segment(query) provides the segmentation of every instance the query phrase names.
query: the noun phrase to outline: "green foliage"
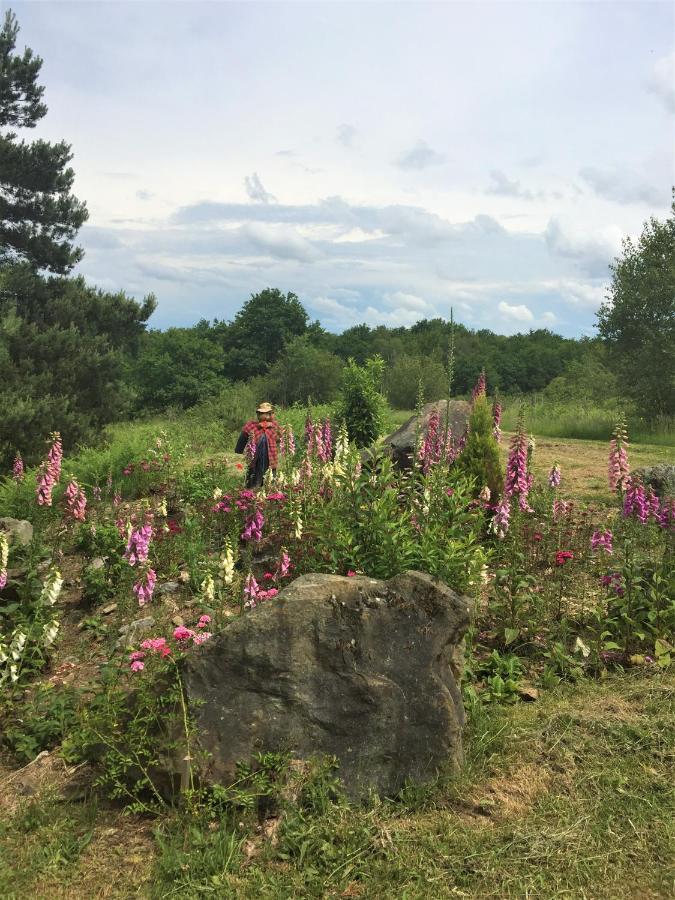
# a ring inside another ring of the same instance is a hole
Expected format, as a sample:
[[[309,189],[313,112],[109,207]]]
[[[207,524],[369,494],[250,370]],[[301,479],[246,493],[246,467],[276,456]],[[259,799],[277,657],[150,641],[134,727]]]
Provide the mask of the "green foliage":
[[[486,485],[489,489],[494,503],[503,491],[504,478],[498,445],[493,434],[494,423],[491,407],[485,395],[479,395],[474,402],[469,421],[469,432],[466,445],[458,460],[459,469],[475,481],[475,488],[477,493]]]
[[[598,311],[598,330],[608,347],[610,364],[617,375],[622,392],[634,400],[648,418],[675,414],[675,363],[672,349],[675,344],[675,192],[670,216],[664,223],[652,218],[645,224],[637,244],[628,237],[624,242],[622,254],[612,267],[613,276],[608,300]]]
[[[386,401],[380,390],[384,371],[384,360],[377,356],[367,360],[363,366],[359,366],[353,359],[349,359],[343,372],[341,397],[337,409],[337,417],[346,424],[349,440],[359,448],[371,446],[383,432]]]
[[[121,416],[128,408],[130,396],[125,386],[127,358],[135,349],[146,320],[154,308],[154,298],[148,297],[142,305],[120,293],[112,296],[88,287],[83,279],[43,278],[24,265],[0,269],[0,464],[8,465],[18,449],[29,463],[37,462],[46,436],[52,431],[61,431],[65,451],[82,442],[95,440],[105,424]]]
[[[75,687],[57,687],[49,683],[40,685],[23,703],[11,705],[0,718],[0,744],[11,751],[20,763],[27,763],[33,760],[40,751],[52,749],[58,745],[71,733],[77,722],[77,711],[81,702],[80,692]]]
[[[434,359],[426,360],[419,356],[403,354],[396,357],[387,368],[384,379],[384,390],[390,404],[397,409],[413,409],[416,405],[418,386],[421,385],[424,397],[430,402],[442,399],[448,395],[448,375],[442,363]]]
[[[225,353],[225,375],[233,381],[246,380],[254,376],[265,373],[278,359],[287,343],[294,337],[304,334],[308,327],[307,313],[296,295],[290,292],[285,295],[277,289],[267,288],[249,298],[237,314],[232,324],[222,328],[222,340]]]
[[[202,335],[198,329],[184,328],[171,328],[166,331],[151,331],[143,336],[140,351],[134,365],[134,375],[137,395],[136,406],[140,412],[165,410],[169,407],[186,408],[191,407],[218,394],[224,385],[223,369],[224,355],[222,347],[212,339]]]
[[[292,339],[287,345],[280,356],[271,368],[268,375],[264,380],[266,386],[262,392],[274,402],[289,405],[311,401],[321,403],[334,399],[338,392],[343,363],[336,355],[312,344],[308,335],[302,335]]]
[[[82,251],[71,244],[88,215],[86,206],[70,193],[74,179],[74,171],[67,166],[72,158],[70,146],[64,142],[53,144],[40,139],[31,143],[18,140],[15,131],[0,135],[0,264],[18,260],[27,262],[35,269],[47,269],[62,274],[68,272],[82,258]],[[32,128],[46,115],[47,107],[42,101],[43,89],[37,82],[43,60],[27,47],[21,56],[15,52],[19,28],[15,15],[8,9],[0,36],[0,126]]]

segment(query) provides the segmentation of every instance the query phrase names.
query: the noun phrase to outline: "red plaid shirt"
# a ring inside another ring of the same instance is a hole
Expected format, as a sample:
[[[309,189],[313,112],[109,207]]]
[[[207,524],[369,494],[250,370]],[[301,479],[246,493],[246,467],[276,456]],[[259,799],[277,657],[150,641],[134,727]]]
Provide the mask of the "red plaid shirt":
[[[268,447],[269,462],[271,469],[276,469],[278,461],[278,447],[277,443],[280,436],[280,428],[278,423],[273,420],[260,422],[256,420],[251,420],[244,425],[242,430],[245,435],[252,436],[257,446],[262,436],[266,434]]]

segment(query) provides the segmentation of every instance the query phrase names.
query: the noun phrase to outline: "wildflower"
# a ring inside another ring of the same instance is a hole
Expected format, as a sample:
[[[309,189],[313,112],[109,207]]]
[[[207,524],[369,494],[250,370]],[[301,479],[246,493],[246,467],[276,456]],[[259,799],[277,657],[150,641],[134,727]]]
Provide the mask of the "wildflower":
[[[352,571],[351,569],[347,571],[347,577],[352,577],[356,576],[357,573],[353,570]]]
[[[616,425],[610,445],[608,464],[608,478],[610,491],[614,492],[618,490],[623,492],[626,488],[630,470],[626,449],[628,445],[625,423],[621,420]]]
[[[493,406],[493,435],[496,441],[500,443],[501,437],[501,428],[502,408],[501,403],[496,399]]]
[[[252,464],[255,458],[257,447],[255,439],[252,434],[250,435],[244,450],[244,455],[250,465]]]
[[[4,532],[0,532],[0,591],[7,585],[7,569],[9,550],[8,538]]]
[[[570,551],[557,551],[555,558],[555,564],[558,566],[563,566],[569,560],[574,559],[574,554]]]
[[[140,660],[134,660],[130,665],[130,669],[133,673],[144,670],[144,662]]]
[[[489,503],[491,496],[491,492],[489,486],[485,485],[482,489],[479,495],[479,499],[485,503]]]
[[[152,599],[153,594],[156,583],[156,573],[151,567],[147,567],[140,575],[132,589],[138,600],[139,606],[143,606]]]
[[[53,569],[43,587],[40,597],[41,604],[45,606],[53,606],[56,602],[60,594],[63,584],[63,579],[59,571],[55,569]]]
[[[166,648],[167,644],[166,638],[162,637],[154,638],[145,639],[140,645],[142,650],[151,650],[154,652],[161,652]]]
[[[74,520],[84,522],[86,517],[86,508],[87,502],[85,493],[80,487],[76,480],[73,477],[68,484],[65,491],[66,509],[67,515]]]
[[[270,572],[265,572],[263,575],[263,579],[266,580],[274,580],[274,574]]]
[[[25,470],[23,461],[21,456],[17,451],[14,461],[12,469],[12,476],[16,482],[20,482],[24,480],[25,474]]]
[[[213,635],[209,632],[201,632],[192,636],[193,644],[198,646],[204,643],[209,640]]]
[[[92,494],[95,500],[97,501],[101,501],[102,497],[102,492],[100,487],[95,485],[92,489]]]
[[[330,419],[327,417],[323,424],[322,431],[322,444],[324,457],[322,461],[326,462],[332,458],[333,452],[333,446],[332,433]]]
[[[259,542],[262,537],[262,530],[265,520],[261,510],[257,508],[254,513],[247,518],[244,528],[240,536],[242,540]]]
[[[522,511],[532,512],[532,510],[527,501],[527,497],[532,483],[527,471],[528,449],[528,440],[523,429],[523,422],[521,417],[518,430],[511,440],[510,451],[507,466],[504,494],[508,497],[518,495],[519,505]]]
[[[208,574],[201,584],[200,589],[203,597],[206,602],[212,604],[215,598],[215,587],[212,575]],[[208,622],[211,618],[207,616]]]
[[[301,510],[302,509],[298,508],[296,517],[295,522],[295,527],[294,531],[295,537],[298,541],[302,538],[303,530],[303,526]]]
[[[349,448],[349,441],[347,428],[345,422],[342,422],[339,427],[335,450],[335,459],[338,463],[343,461],[347,455]]]
[[[277,491],[267,495],[265,499],[272,502],[282,502],[286,500],[286,496],[283,492]]]
[[[179,642],[184,642],[195,636],[195,633],[193,631],[182,625],[176,628],[173,633],[174,639]]]
[[[146,522],[143,526],[137,529],[132,529],[129,536],[126,550],[124,556],[132,567],[138,562],[143,564],[148,560],[149,546],[153,533],[152,526]]]
[[[560,499],[556,499],[553,504],[553,517],[556,522],[569,515],[573,508],[573,501],[567,501]]]
[[[38,505],[52,506],[52,490],[60,479],[62,456],[62,446],[59,432],[53,432],[51,436],[52,443],[46,459],[41,465],[37,473],[37,487],[36,492]]]
[[[533,535],[533,540],[536,542],[540,542],[542,539],[542,534],[536,531]]]
[[[630,476],[626,479],[625,486],[625,496],[623,506],[623,516],[627,518],[634,516],[643,524],[647,523],[650,513],[650,505],[647,499],[643,485],[636,479]]]
[[[43,630],[42,643],[44,648],[49,648],[53,643],[58,633],[60,626],[58,620],[53,620],[49,623],[46,623]]]
[[[280,578],[286,577],[290,572],[292,565],[290,557],[286,550],[282,550],[282,554],[280,562],[278,569],[278,574]]]
[[[476,383],[472,391],[472,404],[480,395],[485,395],[486,391],[486,378],[484,368],[480,374]]]
[[[307,448],[307,453],[310,454],[313,450],[314,428],[311,417],[308,413],[305,421],[304,432],[305,443]]]
[[[556,488],[560,485],[561,481],[561,470],[559,464],[555,463],[551,469],[548,476],[548,483],[551,488]]]
[[[611,530],[607,530],[600,532],[599,530],[595,530],[591,538],[591,548],[594,550],[600,548],[611,555],[613,551],[612,541],[613,543],[613,534]]]
[[[238,470],[242,470],[243,468],[243,464],[238,462],[235,465],[235,466]]]
[[[496,508],[489,528],[496,534],[499,539],[503,539],[508,531],[510,522],[510,498],[505,494],[501,502]]]
[[[145,652],[138,650],[132,652],[129,657],[130,661],[143,660],[145,657]]]
[[[293,456],[296,451],[295,437],[292,429],[290,425],[288,425],[283,427],[281,438],[281,443],[280,447],[282,455],[288,455]]]
[[[423,473],[427,474],[432,467],[440,462],[441,456],[443,449],[443,436],[440,429],[440,417],[437,409],[434,409],[430,415],[424,440],[422,442],[418,452],[418,458],[422,466]]]
[[[200,617],[196,626],[201,629],[205,628],[211,621],[211,615],[205,614]]]
[[[234,555],[231,544],[226,540],[224,552],[220,558],[220,575],[225,585],[233,582],[235,564]]]
[[[158,514],[161,516],[166,518],[168,514],[167,501],[166,497],[163,497],[158,507]]]
[[[117,507],[121,504],[122,496],[121,498],[121,493],[118,491],[114,493],[113,500],[113,507]]]
[[[251,608],[255,607],[257,598],[260,592],[260,588],[254,576],[250,573],[246,578],[243,590],[244,595],[248,596],[248,600],[244,604],[246,608]]]
[[[603,586],[607,587],[620,597],[624,594],[625,590],[623,586],[621,573],[617,572],[613,572],[605,575],[600,579]]]

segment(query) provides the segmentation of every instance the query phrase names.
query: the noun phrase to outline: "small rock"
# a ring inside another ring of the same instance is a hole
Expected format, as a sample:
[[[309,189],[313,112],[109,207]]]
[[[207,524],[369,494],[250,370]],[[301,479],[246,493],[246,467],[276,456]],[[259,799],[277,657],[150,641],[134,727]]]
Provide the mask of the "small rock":
[[[124,632],[120,629],[122,635],[116,644],[116,649],[132,646],[137,642],[140,635],[149,631],[154,626],[155,620],[153,617],[146,617],[141,619],[136,620],[129,625]]]
[[[26,546],[31,543],[33,536],[33,527],[31,523],[25,520],[20,520],[9,517],[2,517],[0,520],[0,529],[10,533],[13,539],[21,546]]]
[[[88,569],[93,571],[101,569],[105,567],[105,561],[102,557],[97,557],[92,560],[89,565]]]
[[[42,573],[48,570],[52,564],[52,559],[53,558],[49,557],[38,564],[36,568],[38,573]]]
[[[169,581],[159,586],[155,592],[159,595],[166,595],[176,593],[181,590],[181,584],[177,581]]]
[[[177,615],[172,618],[172,623],[176,626],[183,626],[185,623],[183,617],[179,615]]]
[[[538,700],[539,696],[539,692],[536,688],[526,685],[520,685],[518,692],[520,699],[530,702]]]
[[[109,615],[117,609],[117,603],[110,603],[101,609],[101,615]]]

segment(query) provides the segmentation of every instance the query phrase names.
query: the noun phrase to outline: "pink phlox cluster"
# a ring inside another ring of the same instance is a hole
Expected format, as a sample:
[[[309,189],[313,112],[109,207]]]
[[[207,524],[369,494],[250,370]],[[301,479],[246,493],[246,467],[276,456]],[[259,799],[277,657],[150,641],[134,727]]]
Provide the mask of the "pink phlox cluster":
[[[173,635],[174,639],[180,643],[186,642],[187,641],[194,637],[196,633],[192,630],[183,625],[180,625],[174,630]]]
[[[23,461],[21,456],[18,452],[15,457],[12,469],[12,476],[15,481],[20,482],[24,480],[25,474],[25,470]]]
[[[527,470],[528,446],[528,439],[522,430],[513,436],[507,464],[505,486],[504,493],[506,497],[512,497],[517,495],[520,509],[525,512],[533,512],[527,501],[528,494],[532,484],[532,477]]]
[[[201,629],[205,628],[211,621],[211,616],[207,614],[203,614],[198,620],[197,627]]]
[[[486,371],[482,370],[474,387],[472,391],[472,404],[480,396],[486,394],[486,379],[485,372]]]
[[[505,493],[500,503],[496,506],[491,525],[493,531],[499,539],[503,539],[508,531],[510,524],[510,497]]]
[[[608,529],[603,531],[595,530],[591,538],[591,548],[594,550],[601,549],[611,555],[613,552],[613,535],[612,531]]]
[[[243,531],[240,536],[242,540],[259,542],[262,537],[262,531],[265,520],[262,512],[259,508],[246,519]]]
[[[144,662],[139,659],[135,659],[137,660],[132,661],[130,666],[130,670],[135,673],[144,670],[145,667]]]
[[[157,579],[156,572],[151,567],[147,567],[141,573],[138,579],[133,586],[133,591],[138,600],[139,606],[143,606],[152,599],[153,594]]]
[[[558,521],[568,516],[571,512],[574,505],[573,501],[566,501],[562,499],[556,499],[553,504],[553,517],[554,521]]]
[[[132,529],[128,539],[127,547],[124,556],[132,567],[137,563],[144,563],[148,560],[149,547],[153,534],[153,530],[152,526],[147,522],[139,528]]]
[[[282,492],[279,491],[268,494],[266,497],[266,501],[277,502],[282,502],[286,500],[286,495]]]
[[[560,485],[561,481],[561,471],[560,466],[556,463],[551,469],[548,476],[548,483],[551,488],[556,488]]]
[[[614,435],[610,442],[610,448],[608,462],[608,478],[610,490],[614,493],[616,490],[625,491],[630,473],[630,467],[626,450],[627,444],[625,428],[622,423],[618,423],[615,429]]]
[[[250,465],[255,458],[257,450],[257,445],[254,436],[250,435],[244,450],[244,455],[247,460]]]
[[[501,439],[501,430],[502,406],[498,400],[495,400],[493,407],[493,436],[498,443]]]
[[[204,631],[193,635],[193,644],[198,646],[204,643],[209,640],[213,635],[209,632]]]
[[[63,453],[60,435],[57,431],[52,434],[52,443],[46,459],[41,465],[37,474],[37,487],[36,491],[37,501],[39,505],[52,506],[52,492],[54,487],[60,479],[62,459]]]
[[[74,520],[84,522],[86,518],[86,510],[87,502],[86,495],[75,479],[71,479],[67,486],[65,491],[66,509],[68,515]]]
[[[231,512],[232,508],[228,502],[224,500],[221,500],[213,506],[212,509],[213,512],[220,512],[227,513]],[[243,504],[243,508],[247,508],[247,504]]]
[[[165,651],[171,652],[168,646],[166,638],[162,637],[157,638],[153,638],[145,639],[140,645],[142,650],[148,650],[165,655]]]
[[[258,603],[275,597],[279,592],[277,588],[271,588],[267,590],[261,589],[253,574],[249,574],[246,579],[243,591],[248,598],[244,603],[244,607],[250,609],[254,608]]]

